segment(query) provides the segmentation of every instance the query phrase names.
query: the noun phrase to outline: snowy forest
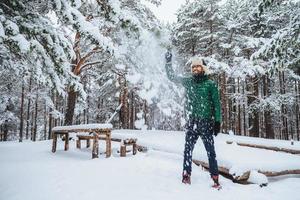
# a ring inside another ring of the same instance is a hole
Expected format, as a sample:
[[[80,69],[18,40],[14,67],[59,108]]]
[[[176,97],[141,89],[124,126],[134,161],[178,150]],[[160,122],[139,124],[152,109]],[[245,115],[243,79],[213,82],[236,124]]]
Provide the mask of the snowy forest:
[[[187,0],[176,13],[177,21],[173,23],[161,23],[148,7],[140,0],[31,0],[27,1],[13,0],[0,0],[0,116],[1,132],[7,131],[7,140],[46,140],[52,138],[51,131],[54,126],[65,125],[111,122],[116,129],[166,130],[183,130],[185,122],[184,99],[184,90],[168,80],[165,69],[165,52],[170,49],[174,56],[173,67],[179,75],[190,74],[189,63],[191,56],[200,55],[204,57],[211,72],[210,78],[216,81],[220,90],[222,113],[222,132],[238,135],[285,140],[300,140],[300,3],[296,0]],[[158,7],[162,0],[147,0]]]
[[[215,199],[220,200],[300,200],[300,34],[300,0],[0,0],[0,200],[94,200],[98,199],[151,200]]]

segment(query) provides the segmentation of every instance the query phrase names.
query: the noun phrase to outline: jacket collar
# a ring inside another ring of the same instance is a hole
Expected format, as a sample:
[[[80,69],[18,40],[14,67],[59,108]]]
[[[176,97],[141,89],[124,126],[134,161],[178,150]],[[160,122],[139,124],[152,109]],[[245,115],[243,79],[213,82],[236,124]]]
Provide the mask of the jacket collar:
[[[192,80],[197,83],[201,83],[207,80],[208,80],[208,75],[204,75],[201,77],[192,76]]]

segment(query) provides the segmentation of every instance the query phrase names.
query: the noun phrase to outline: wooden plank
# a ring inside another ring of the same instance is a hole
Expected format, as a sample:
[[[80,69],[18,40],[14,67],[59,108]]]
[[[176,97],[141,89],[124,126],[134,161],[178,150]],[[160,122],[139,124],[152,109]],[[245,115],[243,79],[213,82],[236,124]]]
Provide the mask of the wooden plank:
[[[111,138],[111,141],[117,142],[121,142],[123,140],[116,138]],[[106,140],[106,137],[100,136],[97,138],[100,140]]]
[[[62,130],[64,129],[60,130],[59,129],[57,130],[52,130],[53,133],[67,133],[67,132],[71,133],[86,132],[98,132],[96,133],[103,135],[104,133],[104,136],[107,132],[111,132],[111,129],[76,129]]]
[[[87,140],[92,139],[95,137],[93,135],[87,136],[89,135],[77,135],[77,138],[80,140]]]
[[[271,146],[266,146],[262,145],[252,144],[237,142],[237,143],[239,146],[243,146],[255,148],[270,150],[281,152],[283,152],[293,154],[300,154],[300,150],[289,149],[287,148],[282,148]],[[226,141],[227,144],[232,144],[232,142],[230,141]]]

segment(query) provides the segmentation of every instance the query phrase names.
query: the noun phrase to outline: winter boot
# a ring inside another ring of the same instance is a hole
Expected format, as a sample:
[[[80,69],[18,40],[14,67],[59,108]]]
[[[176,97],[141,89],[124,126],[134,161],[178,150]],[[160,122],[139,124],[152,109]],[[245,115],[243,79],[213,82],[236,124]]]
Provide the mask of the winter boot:
[[[213,174],[212,179],[214,183],[212,186],[214,188],[219,189],[217,190],[221,189],[221,185],[219,183],[219,176],[218,175],[214,175]]]
[[[187,173],[183,173],[182,176],[182,183],[187,184],[189,184],[190,186],[191,182],[191,175]]]

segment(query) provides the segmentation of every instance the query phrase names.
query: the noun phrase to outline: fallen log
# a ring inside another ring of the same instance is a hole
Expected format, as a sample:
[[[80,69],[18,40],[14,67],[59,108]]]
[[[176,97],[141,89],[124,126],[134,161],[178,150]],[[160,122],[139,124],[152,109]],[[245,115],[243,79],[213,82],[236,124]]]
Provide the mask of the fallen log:
[[[283,175],[300,174],[300,170],[287,170],[276,172],[264,171],[258,170],[258,172],[263,174],[267,176],[268,177],[280,176]]]
[[[245,173],[240,176],[235,176],[229,173],[229,169],[228,169],[225,167],[219,166],[218,169],[220,174],[230,179],[234,182],[243,184],[247,184],[251,183],[248,180],[250,175],[250,171],[245,172]],[[270,177],[285,175],[293,175],[300,174],[300,169],[296,169],[298,170],[285,170],[277,172],[267,171],[258,170],[258,173],[264,174],[265,176]],[[209,168],[209,167],[208,163],[201,161],[197,160],[193,160],[194,163],[199,166],[201,165],[204,168],[208,170]]]
[[[239,146],[243,146],[255,148],[270,150],[281,152],[283,152],[293,154],[300,154],[300,150],[296,150],[292,149],[282,148],[271,146],[267,146],[254,144],[250,144],[246,143],[236,142]],[[232,144],[232,141],[226,141],[227,144]]]
[[[245,173],[240,176],[235,176],[229,173],[229,169],[228,169],[225,167],[219,166],[218,169],[220,174],[230,179],[234,182],[244,184],[248,184],[250,183],[246,181],[248,180],[250,173],[250,171],[245,172]],[[209,164],[205,162],[193,159],[193,161],[196,165],[200,166],[200,165],[204,168],[208,170],[209,168]]]

